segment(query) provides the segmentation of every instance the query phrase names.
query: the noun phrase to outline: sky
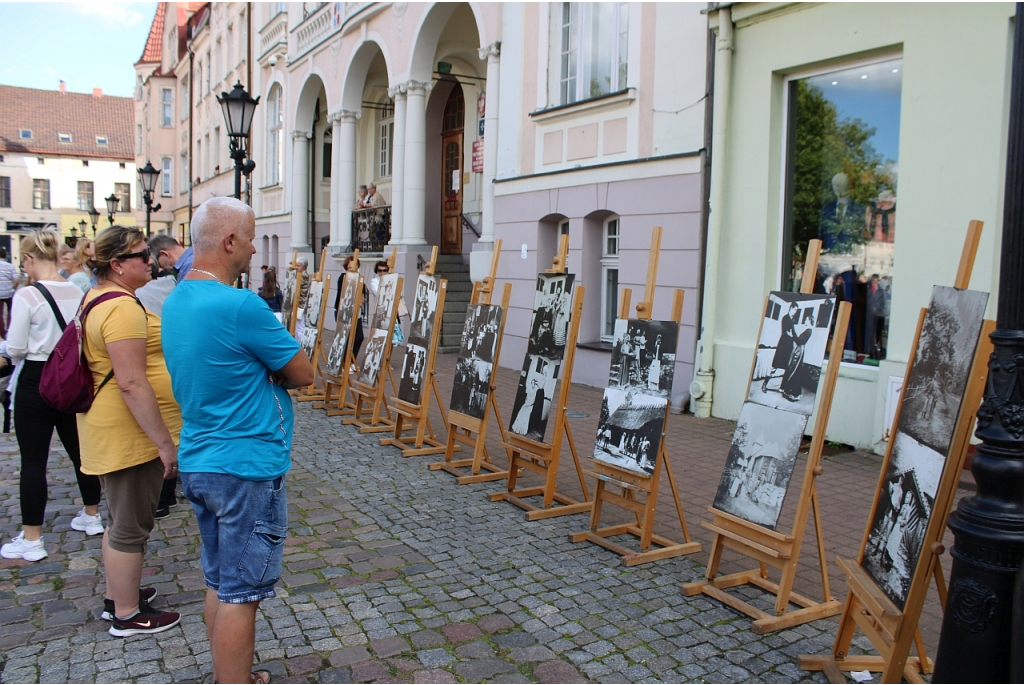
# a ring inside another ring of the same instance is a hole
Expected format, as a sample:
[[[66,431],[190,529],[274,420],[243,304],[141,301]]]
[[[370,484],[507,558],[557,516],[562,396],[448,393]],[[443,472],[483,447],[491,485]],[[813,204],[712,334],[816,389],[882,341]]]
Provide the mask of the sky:
[[[93,88],[100,87],[106,95],[129,97],[133,95],[135,76],[133,65],[141,56],[157,4],[153,2],[0,2],[0,84],[56,91],[62,78],[71,92],[92,93]]]

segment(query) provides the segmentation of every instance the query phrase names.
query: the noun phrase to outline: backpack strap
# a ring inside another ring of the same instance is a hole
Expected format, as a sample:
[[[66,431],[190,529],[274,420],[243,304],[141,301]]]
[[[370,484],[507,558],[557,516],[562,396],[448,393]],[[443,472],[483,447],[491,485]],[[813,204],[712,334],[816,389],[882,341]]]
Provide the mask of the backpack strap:
[[[59,308],[51,294],[45,286],[38,282],[32,284],[42,295],[48,303],[57,321],[59,326],[62,331],[66,328],[67,324]]]
[[[128,293],[117,291],[113,291],[98,296],[83,306],[78,315],[78,319],[84,333],[84,326],[85,318],[89,311],[95,306],[104,302],[120,297],[131,297],[146,311],[144,306],[138,298]],[[94,396],[114,377],[113,368],[101,382],[94,393]]]

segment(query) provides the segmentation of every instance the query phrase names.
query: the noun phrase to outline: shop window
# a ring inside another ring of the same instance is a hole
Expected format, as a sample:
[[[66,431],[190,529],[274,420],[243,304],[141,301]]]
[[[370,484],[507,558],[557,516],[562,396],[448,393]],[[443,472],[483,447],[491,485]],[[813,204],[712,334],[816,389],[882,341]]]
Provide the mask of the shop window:
[[[118,211],[123,213],[131,211],[131,183],[114,183],[114,195],[119,198]]]
[[[11,177],[0,176],[0,208],[11,208]]]
[[[49,179],[33,179],[33,209],[41,209],[48,210],[51,208],[50,203],[50,183]]]
[[[81,211],[88,211],[94,207],[94,186],[93,182],[87,181],[77,181],[77,209]]]
[[[282,174],[281,165],[282,161],[281,154],[283,142],[282,88],[276,83],[271,89],[267,102],[267,142],[266,185],[271,186],[280,183]]]
[[[806,278],[815,278],[814,292],[835,294],[838,300],[851,302],[853,309],[842,360],[875,365],[886,356],[896,233],[899,132],[901,99],[902,59],[891,59],[788,81],[787,174],[782,278],[784,287],[797,291]],[[808,243],[811,238],[821,238],[823,246],[817,274],[806,274],[803,268]]]
[[[602,314],[601,335],[601,341],[609,342],[613,341],[615,322],[618,317],[619,302],[618,297],[619,253],[619,217],[612,217],[605,220],[603,226],[601,268],[602,272],[601,289]]]
[[[557,39],[559,63],[556,72],[559,76],[557,104],[566,104],[615,92],[626,87],[628,67],[628,3],[598,2],[594,3],[561,3],[555,6],[558,13],[557,24],[559,34]]]

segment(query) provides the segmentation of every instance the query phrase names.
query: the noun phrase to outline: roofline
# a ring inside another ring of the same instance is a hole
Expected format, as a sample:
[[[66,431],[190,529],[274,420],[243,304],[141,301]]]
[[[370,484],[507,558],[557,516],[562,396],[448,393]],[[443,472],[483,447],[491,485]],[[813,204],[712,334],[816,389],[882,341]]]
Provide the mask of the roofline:
[[[106,159],[114,161],[121,161],[130,160],[134,163],[135,155],[130,156],[104,155],[89,153],[70,153],[66,151],[34,150],[28,150],[4,147],[0,147],[0,152],[14,154],[18,153],[30,156],[47,155],[55,157],[74,158]]]

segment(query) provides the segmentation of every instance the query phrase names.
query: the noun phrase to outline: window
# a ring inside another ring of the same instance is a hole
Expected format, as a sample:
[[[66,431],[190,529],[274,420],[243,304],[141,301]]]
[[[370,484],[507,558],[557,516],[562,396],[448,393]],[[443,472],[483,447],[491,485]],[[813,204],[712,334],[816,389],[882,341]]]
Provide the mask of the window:
[[[203,171],[201,166],[202,156],[202,142],[200,138],[196,143],[195,169],[196,173],[196,181],[200,182],[203,176]]]
[[[208,133],[204,135],[204,144],[203,149],[205,152],[203,159],[203,178],[211,178],[214,174],[211,162],[211,153],[210,136]]]
[[[33,179],[33,209],[50,209],[50,181],[47,179]]]
[[[58,133],[58,139],[60,143],[72,143],[72,133]]]
[[[173,124],[172,118],[173,106],[173,90],[170,88],[161,88],[161,127],[171,127]]]
[[[33,140],[33,132],[30,130],[23,129],[19,130],[19,139],[26,140]]]
[[[791,78],[788,82],[787,124],[786,199],[784,218],[782,287],[798,291],[805,278],[815,278],[815,292],[832,293],[840,300],[855,303],[842,361],[875,365],[886,356],[895,239],[902,59],[891,59],[809,76]],[[822,239],[822,253],[816,275],[802,273],[808,243],[811,238]]]
[[[135,96],[136,100],[141,102],[143,99],[143,79],[141,75],[137,75],[136,82],[136,91]]]
[[[200,95],[202,95],[203,73],[203,69],[202,60],[197,60],[197,81]]]
[[[608,342],[613,341],[615,322],[618,317],[619,300],[618,295],[619,219],[614,217],[606,220],[603,227],[601,269],[602,267],[602,310],[603,314],[601,332],[601,339]]]
[[[96,145],[100,145],[104,146],[108,145],[108,137],[104,135],[98,135],[95,137]]]
[[[187,151],[182,151],[180,161],[179,159],[180,177],[179,193],[185,193],[190,186],[191,180],[189,177],[189,169]]]
[[[82,160],[82,166],[85,167],[89,167],[89,160]]]
[[[229,25],[227,28],[226,37],[226,45],[225,47],[227,63],[227,68],[230,69],[234,66],[235,62],[234,57],[235,57],[234,50],[235,45],[234,42],[234,32],[233,25]]]
[[[180,111],[179,115],[181,120],[185,120],[188,115],[189,87],[187,78],[180,83]]]
[[[218,37],[216,41],[215,50],[215,57],[216,61],[215,66],[215,71],[218,75],[217,80],[218,82],[223,78],[224,72],[223,45],[222,40]]]
[[[283,143],[282,88],[276,83],[272,88],[268,98],[267,117],[267,145],[266,182],[268,186],[280,183],[282,174],[282,162],[281,155]]]
[[[90,181],[79,181],[77,184],[77,209],[81,211],[88,211],[94,207],[94,184]]]
[[[40,165],[44,165],[45,163],[45,158],[41,157],[38,157],[37,160],[37,164]]]
[[[392,175],[394,128],[394,102],[389,99],[379,113],[379,177],[388,177]]]
[[[0,207],[5,208],[11,208],[11,181],[10,177],[0,176]]]
[[[331,176],[332,159],[333,147],[333,141],[331,128],[327,128],[324,132],[322,162],[322,179],[329,179]]]
[[[219,174],[220,170],[221,139],[220,128],[215,126],[214,131],[214,135],[212,152],[213,164],[214,168],[213,175]]]
[[[161,195],[165,197],[171,197],[173,190],[173,178],[172,159],[169,157],[163,157],[161,160]]]
[[[212,70],[211,53],[208,51],[206,55],[206,84],[205,92],[208,94],[211,90],[211,74]]]
[[[569,228],[570,224],[569,220],[564,220],[559,223],[557,229],[558,239],[560,240],[562,235],[569,236]],[[567,253],[565,261],[565,266],[568,268],[569,258]]]
[[[628,59],[628,3],[597,2],[593,3],[561,3],[559,23],[559,104],[566,104],[611,93],[626,88]]]
[[[119,168],[123,170],[124,169],[126,169],[126,163],[124,162],[120,162],[119,164]]]
[[[114,195],[119,198],[118,211],[123,213],[131,211],[131,183],[114,183]]]
[[[137,136],[136,155],[142,155],[143,147],[143,129],[142,124],[137,124]]]

